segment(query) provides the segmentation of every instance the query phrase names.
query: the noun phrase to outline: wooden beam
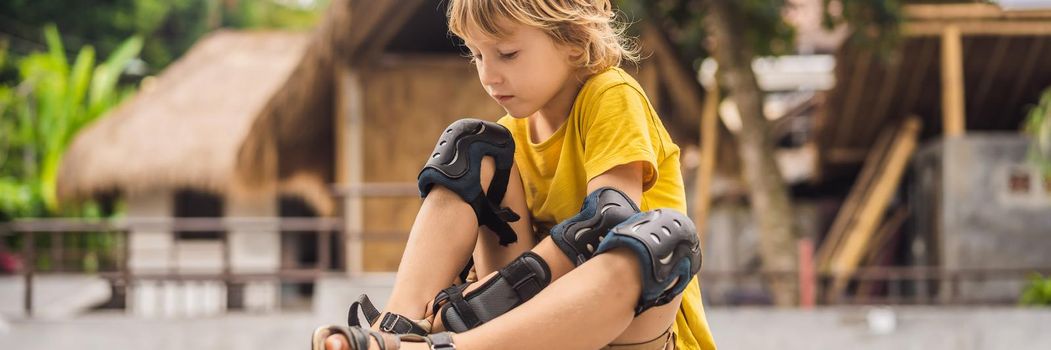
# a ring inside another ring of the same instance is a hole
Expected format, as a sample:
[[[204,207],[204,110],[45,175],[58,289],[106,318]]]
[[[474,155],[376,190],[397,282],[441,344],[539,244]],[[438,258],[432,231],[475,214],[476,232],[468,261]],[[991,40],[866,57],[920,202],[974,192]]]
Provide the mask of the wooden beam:
[[[892,255],[900,234],[900,229],[904,224],[909,215],[909,211],[907,207],[902,206],[893,211],[870,240],[868,244],[869,249],[866,253],[861,263],[865,266],[877,267],[886,260],[888,256]],[[886,281],[868,280],[859,281],[856,294],[861,301],[874,294],[877,284]]]
[[[907,115],[914,113],[913,109],[919,99],[921,89],[926,88],[924,81],[928,73],[928,69],[935,61],[935,54],[939,52],[938,41],[931,39],[924,39],[920,51],[920,57],[915,61],[916,63],[905,89],[904,101],[898,111],[897,115]]]
[[[942,115],[944,136],[948,137],[963,136],[966,127],[964,91],[962,40],[960,29],[955,26],[947,26],[942,36],[941,47]]]
[[[1051,11],[1042,10],[1026,11],[1005,11],[996,5],[979,3],[970,3],[968,4],[916,4],[903,6],[903,13],[905,18],[909,20],[934,20],[957,19],[1008,19],[1041,18],[1051,18]]]
[[[878,130],[879,125],[882,125],[888,118],[887,114],[890,106],[899,101],[893,101],[895,95],[898,91],[898,85],[901,74],[902,60],[897,58],[889,61],[885,60],[881,61],[882,71],[882,81],[876,101],[872,108],[872,113],[866,122],[863,130]]]
[[[852,62],[852,74],[850,78],[849,85],[843,107],[843,114],[837,117],[854,121],[856,122],[847,124],[847,131],[837,133],[834,144],[836,147],[851,146],[847,144],[854,138],[858,119],[859,102],[867,84],[866,79],[874,54],[871,50],[863,49],[857,53],[861,56]]]
[[[702,245],[705,241],[707,230],[707,219],[710,211],[711,195],[711,185],[714,174],[715,163],[717,155],[716,149],[718,144],[719,129],[718,120],[718,106],[721,98],[718,83],[714,85],[706,94],[700,126],[700,142],[701,158],[695,182],[695,202],[694,219]]]
[[[852,275],[856,270],[862,258],[866,252],[866,248],[899,184],[908,162],[916,147],[919,133],[921,127],[919,119],[910,117],[906,119],[898,132],[873,184],[870,194],[859,207],[858,213],[850,228],[845,235],[842,249],[834,254],[831,261],[830,268],[834,278],[830,294],[833,299],[840,296],[846,288]]]
[[[894,127],[885,127],[878,136],[875,143],[869,150],[862,169],[850,191],[837,213],[833,223],[817,251],[816,262],[819,270],[823,272],[829,272],[831,261],[835,252],[841,249],[843,238],[850,226],[861,204],[868,197],[870,189],[884,161],[886,155],[894,137]]]
[[[1026,92],[1026,88],[1030,83],[1039,64],[1042,53],[1046,45],[1051,39],[1051,38],[1039,38],[1029,49],[1027,55],[1024,61],[1017,71],[1019,74],[1013,88],[1008,100],[1006,100],[1004,106],[1017,106],[1023,97],[1022,95]],[[1006,120],[1010,118],[1002,118]]]
[[[361,73],[345,64],[337,64],[336,71],[335,116],[336,136],[335,140],[336,168],[336,180],[341,188],[361,188],[364,184],[364,139],[363,130],[365,126],[364,95]],[[364,270],[364,243],[363,239],[364,219],[364,197],[352,194],[343,198],[343,215],[344,231],[346,235],[345,264],[348,273],[352,276],[360,275]]]
[[[824,158],[828,163],[847,164],[851,164],[860,163],[866,160],[866,158],[874,148],[867,148],[857,147],[853,148],[843,147],[836,147],[823,150]]]
[[[961,35],[969,36],[984,35],[1023,36],[1042,36],[1051,35],[1051,20],[1033,21],[1022,21],[1018,20],[1010,21],[967,20],[963,21],[942,21],[908,22],[902,24],[901,31],[905,37],[942,36],[948,27],[957,27]]]
[[[972,107],[971,112],[978,116],[982,116],[986,105],[985,102],[997,77],[1000,73],[1000,68],[1008,50],[1007,50],[1011,41],[1011,37],[1000,36],[996,38],[996,43],[992,52],[988,65],[983,69],[982,76],[978,82],[980,84],[974,96],[970,100]]]
[[[405,26],[408,20],[420,7],[422,0],[400,0],[391,2],[397,5],[384,9],[386,13],[378,14],[383,20],[367,37],[363,38],[361,45],[355,53],[361,61],[370,61],[382,54],[383,50],[398,32],[401,29]]]

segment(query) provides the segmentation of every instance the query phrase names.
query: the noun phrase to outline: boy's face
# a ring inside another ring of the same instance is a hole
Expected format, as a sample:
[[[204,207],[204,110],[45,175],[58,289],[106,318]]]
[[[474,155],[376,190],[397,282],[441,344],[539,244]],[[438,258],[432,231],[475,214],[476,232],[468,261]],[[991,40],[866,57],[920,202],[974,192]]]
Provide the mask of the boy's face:
[[[562,90],[573,84],[575,68],[571,61],[578,51],[559,44],[541,30],[529,26],[504,21],[501,25],[509,34],[502,38],[494,38],[481,35],[473,35],[464,41],[471,52],[481,83],[489,95],[512,116],[518,118],[528,117],[546,105]]]

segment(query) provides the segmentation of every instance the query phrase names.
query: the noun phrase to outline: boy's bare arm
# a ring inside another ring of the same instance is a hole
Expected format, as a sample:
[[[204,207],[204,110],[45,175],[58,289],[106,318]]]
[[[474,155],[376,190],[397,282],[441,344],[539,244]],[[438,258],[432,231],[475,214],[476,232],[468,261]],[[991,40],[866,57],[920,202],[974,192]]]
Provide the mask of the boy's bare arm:
[[[643,179],[643,162],[634,162],[632,163],[617,166],[593,178],[588,184],[587,192],[590,193],[602,187],[612,187],[621,191],[628,195],[633,201],[641,206]]]

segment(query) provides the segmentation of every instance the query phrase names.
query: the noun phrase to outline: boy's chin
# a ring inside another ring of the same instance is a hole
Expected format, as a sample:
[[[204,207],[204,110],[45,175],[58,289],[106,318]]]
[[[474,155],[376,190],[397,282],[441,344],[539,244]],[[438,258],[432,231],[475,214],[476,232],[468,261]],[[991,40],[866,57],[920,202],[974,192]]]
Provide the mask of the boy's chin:
[[[518,119],[522,119],[527,118],[531,115],[532,115],[537,111],[514,110],[506,108],[504,108],[508,115],[509,115],[514,118]]]

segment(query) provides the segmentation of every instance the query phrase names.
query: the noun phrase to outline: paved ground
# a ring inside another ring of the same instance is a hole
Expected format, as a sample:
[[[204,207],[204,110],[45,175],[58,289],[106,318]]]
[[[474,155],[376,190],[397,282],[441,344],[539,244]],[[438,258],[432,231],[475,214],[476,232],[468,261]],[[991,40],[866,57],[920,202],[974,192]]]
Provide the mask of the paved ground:
[[[752,309],[714,309],[709,311],[709,319],[716,339],[722,349],[1044,349],[1051,343],[1051,311],[1006,308],[973,310],[955,309],[912,308],[891,310],[894,325],[889,327],[876,316],[870,323],[867,308],[821,309],[815,311]],[[311,314],[255,315],[237,314],[211,318],[168,320],[140,320],[117,314],[95,314],[68,320],[56,321],[13,320],[5,327],[0,324],[0,349],[214,349],[237,350],[260,349],[303,349],[307,347],[309,334],[321,321]]]
[[[761,308],[715,308],[708,310],[708,317],[715,337],[721,349],[1047,349],[1051,341],[1051,309],[993,308],[944,308],[922,307],[891,308],[850,307],[846,308],[822,308],[814,310],[780,310]],[[93,313],[70,318],[46,319],[30,319],[9,315],[0,319],[0,349],[101,349],[212,349],[235,350],[262,349],[303,349],[307,347],[310,332],[319,324],[345,322],[345,305],[362,291],[367,291],[381,303],[389,292],[389,276],[371,276],[352,283],[343,279],[326,280],[319,285],[317,303],[313,312],[273,314],[230,314],[222,316],[187,319],[138,319],[118,313]]]
[[[36,276],[34,280],[34,292],[33,299],[34,311],[37,317],[47,319],[63,319],[71,317],[90,307],[108,300],[111,295],[109,282],[102,278],[84,275],[62,275],[47,274]],[[0,276],[0,318],[7,317],[22,317],[24,313],[24,297],[25,289],[24,276]]]

